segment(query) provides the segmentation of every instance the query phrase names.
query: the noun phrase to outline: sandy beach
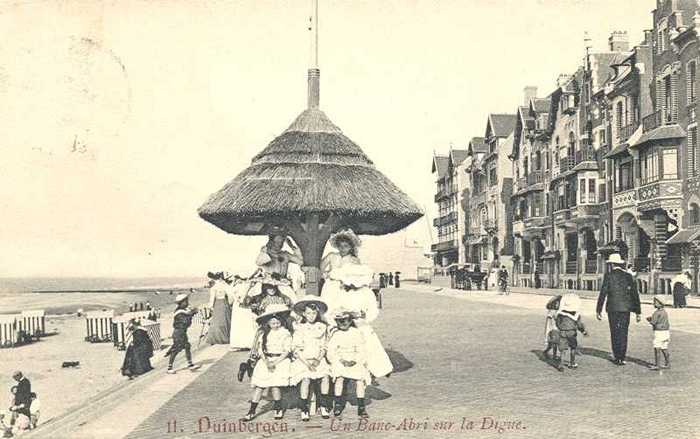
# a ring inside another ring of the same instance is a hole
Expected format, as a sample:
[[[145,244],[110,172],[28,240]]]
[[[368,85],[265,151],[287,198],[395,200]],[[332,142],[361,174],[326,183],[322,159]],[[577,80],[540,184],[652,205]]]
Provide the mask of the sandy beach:
[[[164,352],[171,343],[173,300],[175,296],[167,292],[159,294],[139,292],[135,293],[29,293],[3,295],[0,313],[7,314],[18,310],[43,309],[47,311],[46,330],[51,334],[37,342],[8,349],[0,349],[0,393],[4,392],[0,399],[6,401],[6,406],[0,406],[0,410],[7,410],[11,401],[10,387],[16,384],[11,377],[13,370],[20,370],[31,380],[32,388],[39,396],[42,406],[40,424],[60,415],[105,390],[127,379],[119,373],[125,353],[116,349],[112,343],[89,343],[83,340],[86,335],[85,318],[76,316],[77,309],[114,309],[116,315],[128,310],[129,303],[150,301],[153,306],[161,309],[161,333],[163,350],[155,353],[152,362],[154,367],[164,367]],[[208,301],[208,291],[200,290],[191,295],[191,305],[200,306]],[[202,326],[190,328],[190,340],[195,346]],[[63,361],[80,361],[80,368],[61,368]]]

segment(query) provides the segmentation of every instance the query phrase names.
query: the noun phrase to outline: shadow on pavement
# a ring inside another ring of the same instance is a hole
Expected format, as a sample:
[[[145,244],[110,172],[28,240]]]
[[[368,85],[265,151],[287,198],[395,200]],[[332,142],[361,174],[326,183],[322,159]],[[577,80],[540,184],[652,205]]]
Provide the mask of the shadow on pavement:
[[[545,356],[542,350],[538,350],[534,349],[530,351],[530,352],[534,354],[538,359],[554,369],[555,370],[560,371],[557,367],[553,359],[550,357]]]
[[[397,351],[391,350],[386,350],[387,353],[390,359],[393,366],[393,373],[400,373],[408,370],[414,367],[414,363],[409,360],[401,353]]]
[[[612,357],[610,352],[594,348],[581,348],[580,350],[583,355],[591,356],[603,359],[612,362]],[[650,365],[650,363],[644,360],[628,356],[626,359],[627,362],[635,364],[646,367]]]

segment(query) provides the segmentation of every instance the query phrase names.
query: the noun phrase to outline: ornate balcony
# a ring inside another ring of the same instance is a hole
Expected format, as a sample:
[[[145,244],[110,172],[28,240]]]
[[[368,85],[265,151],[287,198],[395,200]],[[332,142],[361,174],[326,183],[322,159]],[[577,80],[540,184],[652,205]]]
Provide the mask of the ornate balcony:
[[[661,261],[662,268],[662,272],[680,272],[682,269],[682,256],[665,256]]]
[[[644,132],[650,131],[664,125],[677,124],[677,116],[674,115],[672,111],[668,111],[664,108],[643,118],[642,123]]]
[[[559,163],[560,173],[563,173],[570,170],[574,167],[576,163],[575,162],[574,157],[564,157],[559,160]]]
[[[632,206],[636,205],[637,195],[637,189],[632,189],[626,191],[620,192],[613,195],[613,208],[615,209]]]
[[[636,122],[629,125],[620,128],[618,132],[618,134],[619,142],[622,143],[628,140],[631,135],[635,132],[639,125],[639,124],[640,123]]]
[[[597,260],[593,259],[591,260],[586,258],[585,263],[585,274],[595,274],[597,271]]]
[[[595,161],[597,160],[595,148],[587,146],[577,151],[576,150],[575,159],[576,157],[575,163],[577,164],[586,161]]]
[[[576,260],[572,260],[574,261],[568,261],[566,262],[565,273],[568,274],[576,274],[577,272],[577,267],[578,265]]]
[[[452,191],[447,188],[443,188],[439,190],[438,191],[434,197],[434,201],[437,202],[448,197],[452,195]]]
[[[492,231],[497,229],[498,225],[497,221],[494,219],[487,219],[483,221],[483,226],[486,231]]]
[[[528,185],[532,185],[540,183],[544,182],[543,181],[543,172],[541,171],[533,171],[527,175],[527,181]]]
[[[450,224],[456,221],[457,219],[457,212],[451,212],[445,215],[434,219],[432,224],[436,227],[438,227]]]
[[[436,244],[432,244],[431,247],[431,251],[436,252],[443,252],[456,249],[457,248],[456,241],[454,240],[450,240],[448,241],[440,242]]]
[[[638,208],[641,210],[648,210],[663,207],[679,207],[678,201],[682,198],[682,182],[679,180],[662,180],[640,187],[637,191]]]

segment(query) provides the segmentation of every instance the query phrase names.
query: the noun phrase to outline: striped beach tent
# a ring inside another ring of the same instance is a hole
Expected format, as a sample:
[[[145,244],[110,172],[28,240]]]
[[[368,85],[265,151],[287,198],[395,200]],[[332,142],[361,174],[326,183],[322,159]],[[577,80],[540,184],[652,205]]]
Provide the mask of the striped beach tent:
[[[18,321],[19,327],[29,337],[38,338],[46,334],[45,327],[45,310],[29,310],[27,311],[22,311],[21,317]]]
[[[18,341],[17,320],[17,315],[0,315],[0,347],[12,347],[16,345]]]
[[[94,311],[86,313],[86,328],[87,334],[84,340],[91,342],[107,342],[112,340],[112,324],[114,316],[114,310],[110,310],[108,311]]]

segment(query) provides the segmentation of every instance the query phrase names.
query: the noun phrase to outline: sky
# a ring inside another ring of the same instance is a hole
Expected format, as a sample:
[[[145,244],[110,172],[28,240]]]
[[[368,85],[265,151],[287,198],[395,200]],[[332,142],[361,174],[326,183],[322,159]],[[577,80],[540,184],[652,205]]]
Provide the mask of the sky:
[[[289,126],[306,105],[306,72],[310,62],[308,22],[311,0],[165,1],[7,1],[0,4],[0,182],[0,276],[192,276],[211,269],[248,270],[265,238],[231,236],[198,218],[197,209],[207,198],[249,165],[252,157]],[[525,85],[537,85],[541,97],[553,91],[558,74],[574,72],[584,53],[583,32],[588,31],[595,50],[604,50],[612,30],[628,30],[631,44],[641,42],[644,29],[652,28],[651,13],[656,0],[320,0],[319,13],[321,88],[321,108],[373,161],[378,168],[426,210],[427,215],[399,237],[370,238],[362,250],[380,258],[386,248],[408,239],[429,246],[435,178],[430,172],[433,154],[464,147],[472,136],[483,136],[488,112],[515,112]]]

